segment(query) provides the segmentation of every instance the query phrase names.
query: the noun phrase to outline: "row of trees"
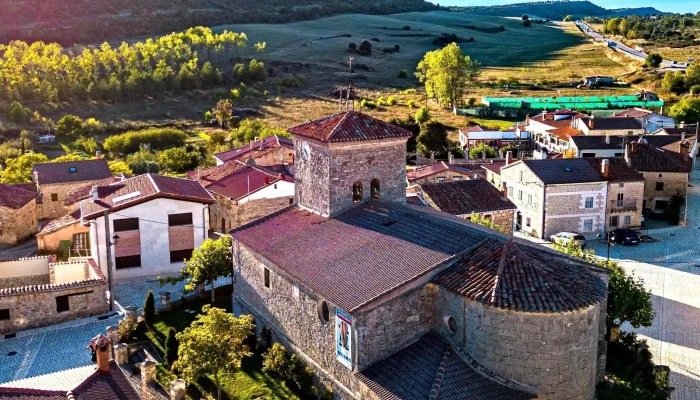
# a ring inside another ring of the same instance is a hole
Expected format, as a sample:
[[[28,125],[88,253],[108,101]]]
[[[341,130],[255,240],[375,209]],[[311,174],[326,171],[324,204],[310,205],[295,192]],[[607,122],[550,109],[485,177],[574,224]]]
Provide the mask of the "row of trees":
[[[687,67],[685,73],[678,71],[677,72],[667,71],[664,76],[662,84],[662,88],[669,93],[679,94],[690,93],[694,95],[700,94],[700,64],[694,62]]]
[[[84,48],[81,53],[74,49],[67,50],[55,43],[34,42],[30,44],[20,41],[14,41],[0,47],[0,98],[28,101],[49,102],[91,98],[115,101],[124,98],[132,100],[142,96],[156,96],[168,91],[193,89],[205,85],[215,85],[225,78],[211,63],[238,59],[248,40],[245,34],[226,31],[216,35],[209,28],[195,27],[185,31],[130,44],[124,43],[115,48],[106,43],[97,48]]]
[[[695,37],[690,28],[700,24],[700,20],[695,16],[691,16],[679,14],[670,14],[659,17],[639,16],[635,15],[627,17],[610,18],[604,21],[603,34],[614,35],[620,35],[630,39],[641,39],[658,41],[677,40],[687,40],[692,41]]]

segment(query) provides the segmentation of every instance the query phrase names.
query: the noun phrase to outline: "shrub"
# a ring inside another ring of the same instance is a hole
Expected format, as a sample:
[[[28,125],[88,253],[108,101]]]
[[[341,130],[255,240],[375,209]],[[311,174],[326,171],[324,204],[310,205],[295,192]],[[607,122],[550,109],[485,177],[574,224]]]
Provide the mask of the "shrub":
[[[478,159],[482,158],[482,152],[486,152],[486,158],[496,158],[496,151],[491,147],[487,145],[483,144],[482,145],[474,147],[469,150],[469,157],[472,159]]]
[[[263,352],[267,351],[270,347],[272,342],[272,330],[269,326],[264,326],[261,330],[257,345],[258,351]]]
[[[404,90],[404,94],[408,95],[417,94],[417,89],[412,88]]]
[[[283,380],[287,380],[291,378],[289,371],[289,358],[285,348],[279,343],[274,343],[268,350],[263,353],[263,365],[262,369],[263,371]]]
[[[103,130],[103,126],[100,121],[99,121],[94,118],[87,118],[87,119],[83,121],[82,127],[84,132],[90,135],[95,134]]]
[[[166,149],[159,154],[158,161],[161,168],[171,173],[178,173],[187,171],[196,168],[199,162],[199,152],[188,152],[185,147],[176,147],[174,148]]]
[[[427,106],[422,106],[416,113],[415,118],[414,118],[417,123],[421,124],[430,120],[431,116],[429,110]]]
[[[13,101],[8,104],[5,110],[5,115],[11,122],[18,123],[28,122],[31,112],[30,110],[17,101]]]
[[[277,81],[276,84],[278,86],[285,87],[298,88],[304,86],[306,82],[306,78],[302,75],[296,75],[294,76],[286,76]]]
[[[373,109],[376,108],[377,105],[372,101],[366,99],[362,99],[362,100],[360,103],[360,107],[363,108]]]
[[[144,321],[148,326],[152,326],[155,321],[155,304],[153,292],[149,290],[144,302],[143,311],[143,317]]]
[[[528,15],[524,15],[521,17],[523,21],[525,21],[529,20],[529,16]]]
[[[411,99],[407,101],[406,105],[411,109],[415,108],[415,101]]]
[[[267,97],[268,95],[269,97],[269,91],[267,90],[266,89],[263,93],[263,95]]]
[[[408,77],[408,71],[406,69],[402,69],[397,73],[397,77],[403,79],[409,78]]]
[[[354,51],[355,50],[357,49],[357,45],[354,43],[350,43],[348,47],[349,47],[349,49]]]
[[[178,348],[179,344],[176,337],[176,333],[175,329],[171,327],[168,331],[168,335],[165,342],[166,358],[168,364],[172,366],[173,363],[177,360],[178,356]]]
[[[411,27],[407,25],[403,27],[402,30],[411,30]]]
[[[125,154],[137,152],[140,148],[142,144],[150,144],[152,150],[161,150],[174,147],[184,147],[187,136],[184,132],[171,128],[154,128],[138,131],[128,131],[119,135],[110,136],[105,140],[104,145],[105,150],[114,155],[119,154]]]
[[[650,53],[647,57],[645,61],[645,65],[652,68],[656,68],[660,66],[660,65],[663,60],[662,56],[656,53]]]
[[[523,25],[526,27],[531,27],[532,25],[532,21],[528,19],[523,21]]]
[[[127,317],[118,322],[117,331],[121,342],[126,342],[136,328],[136,321],[129,317]]]
[[[389,96],[387,100],[387,104],[392,106],[397,104],[398,103],[397,99],[393,96]]]
[[[695,84],[697,85],[693,85],[690,89],[690,94],[692,95],[696,95],[700,94],[700,84]]]
[[[58,122],[56,128],[57,136],[68,137],[74,137],[82,135],[84,133],[83,126],[83,122],[80,118],[76,116],[71,114],[67,114],[62,117]]]
[[[367,40],[363,40],[360,44],[358,49],[358,53],[361,55],[370,56],[372,52],[372,44],[368,41]]]
[[[468,104],[471,108],[472,107],[476,104],[477,100],[477,99],[473,97],[468,99]]]
[[[211,111],[206,111],[204,115],[204,119],[206,123],[210,123],[212,120],[213,119],[213,115]]]
[[[98,149],[98,144],[94,138],[79,137],[78,139],[73,142],[73,145],[86,153],[94,155]]]
[[[376,106],[379,107],[381,107],[386,103],[384,98],[382,97],[380,97],[376,102]]]

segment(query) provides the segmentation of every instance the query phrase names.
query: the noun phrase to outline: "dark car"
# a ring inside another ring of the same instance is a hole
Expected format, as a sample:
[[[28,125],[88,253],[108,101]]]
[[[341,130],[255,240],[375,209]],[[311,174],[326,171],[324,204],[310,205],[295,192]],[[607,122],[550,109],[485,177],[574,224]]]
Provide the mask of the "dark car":
[[[629,229],[616,229],[612,232],[612,236],[611,238],[613,242],[620,243],[623,245],[635,245],[641,243],[638,235],[635,230]]]

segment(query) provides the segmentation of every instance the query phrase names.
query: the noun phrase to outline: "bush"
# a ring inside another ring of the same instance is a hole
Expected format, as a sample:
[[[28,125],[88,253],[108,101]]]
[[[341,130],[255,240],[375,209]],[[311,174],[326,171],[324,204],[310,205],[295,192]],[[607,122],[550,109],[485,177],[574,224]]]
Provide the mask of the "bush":
[[[350,43],[348,47],[350,48],[348,49],[355,51],[353,50],[357,50],[357,45],[354,43]]]
[[[376,102],[376,106],[378,107],[382,107],[385,103],[385,99],[382,97],[380,97]]]
[[[645,65],[652,68],[656,68],[660,66],[660,65],[663,60],[662,56],[656,53],[650,53],[647,57],[645,61]]]
[[[403,79],[409,78],[408,77],[408,71],[406,69],[402,69],[397,73],[397,77]]]
[[[289,380],[291,377],[289,373],[289,358],[285,348],[279,343],[275,343],[263,353],[263,365],[262,370],[277,378],[285,380]]]
[[[416,113],[414,118],[417,123],[421,124],[430,120],[431,116],[429,110],[427,106],[422,106]]]
[[[134,174],[155,173],[160,172],[160,168],[157,155],[148,150],[142,149],[127,156],[126,161],[127,166]]]
[[[85,133],[89,135],[95,134],[103,130],[103,126],[100,121],[99,121],[94,118],[87,118],[87,119],[83,121],[82,128],[84,132]]]
[[[409,95],[417,94],[417,89],[412,88],[404,90],[404,94]]]
[[[358,53],[361,55],[370,56],[372,52],[372,44],[368,41],[367,40],[363,40],[360,44],[358,49]]]
[[[83,151],[88,154],[95,155],[98,148],[98,144],[94,138],[80,137],[72,143],[77,148]]]
[[[415,101],[411,99],[407,101],[406,105],[411,109],[415,108]]]
[[[472,159],[482,159],[482,152],[486,152],[486,158],[496,158],[496,151],[491,147],[487,145],[483,144],[479,146],[474,147],[469,150],[469,157]]]
[[[363,108],[373,109],[376,108],[377,105],[372,101],[366,99],[362,99],[360,103],[360,107]]]
[[[136,321],[134,321],[129,316],[118,322],[117,330],[119,337],[121,343],[127,341],[136,328]]]
[[[5,115],[11,122],[18,123],[23,123],[28,121],[31,114],[31,110],[30,110],[17,101],[11,101],[8,105],[5,110]]]
[[[529,20],[529,16],[528,15],[524,15],[521,17],[523,21],[525,21]]]
[[[158,161],[161,168],[171,173],[179,173],[192,170],[199,164],[199,152],[190,152],[184,147],[176,147],[174,148],[166,149],[159,154]]]
[[[143,144],[150,144],[152,150],[161,150],[174,147],[184,147],[187,136],[184,132],[171,128],[154,128],[138,131],[129,131],[121,134],[108,137],[103,144],[105,150],[114,155],[121,154],[127,154],[137,152]]]
[[[168,331],[168,335],[165,342],[166,359],[168,363],[171,367],[176,360],[177,360],[178,356],[178,348],[179,344],[176,337],[176,333],[175,329],[171,327]]]
[[[153,292],[149,290],[144,302],[143,311],[143,318],[145,323],[150,327],[155,323],[155,304]]]
[[[79,136],[84,134],[83,126],[83,122],[80,118],[76,116],[71,114],[67,114],[62,117],[58,122],[56,128],[57,136],[64,137],[74,137]]]
[[[699,95],[700,93],[700,84],[695,84],[697,85],[693,85],[690,89],[690,94],[693,95]]]
[[[532,25],[532,21],[530,20],[524,20],[523,23],[524,26],[527,27],[531,27]]]
[[[306,82],[306,78],[302,75],[296,75],[294,76],[287,76],[280,79],[274,83],[278,86],[285,87],[298,88],[304,86]]]
[[[258,351],[263,352],[267,351],[271,346],[272,342],[272,328],[266,326],[261,329],[260,336],[258,340],[257,347]]]
[[[398,103],[397,99],[393,96],[389,96],[387,100],[387,104],[392,106],[397,104]]]
[[[471,108],[472,107],[477,103],[477,99],[473,97],[468,99],[468,104]]]
[[[213,119],[213,115],[211,111],[206,111],[204,115],[204,119],[206,123],[210,123],[212,120]]]

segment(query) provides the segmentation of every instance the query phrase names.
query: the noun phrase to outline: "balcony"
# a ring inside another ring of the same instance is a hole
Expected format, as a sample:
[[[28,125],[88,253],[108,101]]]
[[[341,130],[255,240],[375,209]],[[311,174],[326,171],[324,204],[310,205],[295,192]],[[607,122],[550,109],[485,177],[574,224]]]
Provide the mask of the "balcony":
[[[611,210],[614,212],[635,211],[638,210],[638,199],[625,199],[623,200],[611,200]]]

